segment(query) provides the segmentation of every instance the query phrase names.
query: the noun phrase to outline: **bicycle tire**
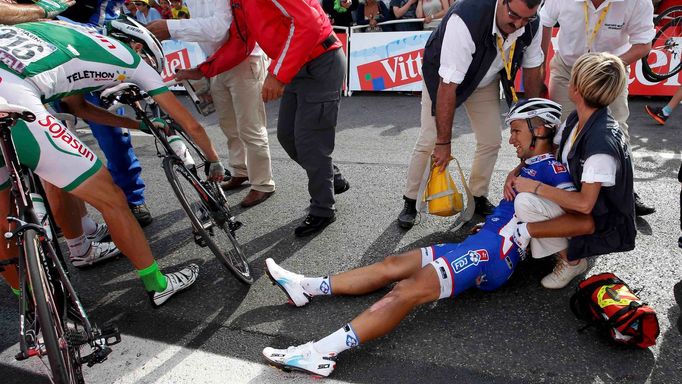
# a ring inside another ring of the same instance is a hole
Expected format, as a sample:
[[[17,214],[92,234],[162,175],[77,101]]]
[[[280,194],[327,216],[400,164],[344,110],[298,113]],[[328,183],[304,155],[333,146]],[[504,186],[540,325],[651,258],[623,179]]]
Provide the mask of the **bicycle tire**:
[[[84,382],[80,365],[76,361],[75,352],[66,339],[65,325],[54,300],[54,288],[48,279],[43,265],[45,257],[38,235],[34,230],[28,230],[23,234],[24,242],[23,246],[25,257],[27,261],[27,271],[33,294],[35,308],[47,354],[53,381],[57,384],[79,384]]]
[[[657,25],[666,20],[671,20],[675,18],[682,17],[682,6],[679,5],[668,8],[654,18],[654,25]]]
[[[649,54],[641,59],[642,65],[642,73],[646,80],[653,82],[658,82],[663,81],[677,74],[682,68],[682,45],[672,39],[682,40],[682,16],[678,16],[664,23],[657,31],[652,43],[652,48]],[[652,68],[649,63],[651,61],[655,62],[655,58],[658,52],[663,52],[671,57],[667,66],[656,67]],[[679,9],[666,14],[659,15],[659,17],[674,13],[682,15],[682,7],[672,7]],[[679,61],[672,69],[670,65],[676,56]]]
[[[242,247],[233,234],[228,222],[219,216],[230,217],[229,210],[217,203],[218,199],[212,196],[212,193],[201,186],[201,182],[189,171],[180,160],[172,157],[165,157],[163,163],[163,167],[167,178],[176,196],[191,222],[194,232],[200,235],[216,258],[241,282],[248,285],[252,284],[254,280],[249,264]],[[223,237],[227,239],[218,244],[217,239]],[[198,217],[197,212],[202,214],[202,218]],[[208,221],[210,221],[209,230],[207,227]]]

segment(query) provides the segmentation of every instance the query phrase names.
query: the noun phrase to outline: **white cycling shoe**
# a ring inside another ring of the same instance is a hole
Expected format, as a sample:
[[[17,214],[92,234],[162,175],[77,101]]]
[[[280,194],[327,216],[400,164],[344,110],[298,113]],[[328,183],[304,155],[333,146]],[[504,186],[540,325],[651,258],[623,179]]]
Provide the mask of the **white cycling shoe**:
[[[305,292],[301,284],[301,280],[305,277],[302,275],[287,271],[278,265],[276,263],[271,257],[266,260],[266,272],[273,284],[278,286],[288,297],[290,303],[298,307],[301,307],[307,304],[311,300],[312,296]]]
[[[97,225],[96,229],[93,233],[89,234],[86,234],[86,238],[94,242],[101,242],[109,236],[108,226],[104,223],[100,224],[98,223],[95,225]]]
[[[327,377],[332,373],[335,367],[336,363],[331,357],[319,353],[313,346],[313,341],[305,344],[297,346],[292,346],[286,349],[275,349],[267,346],[262,352],[263,356],[273,365],[285,371],[296,371]]]
[[[167,280],[167,286],[165,290],[161,292],[149,292],[150,298],[154,307],[158,307],[165,303],[171,296],[190,287],[196,280],[198,276],[199,267],[195,264],[190,264],[178,272],[164,274]]]
[[[69,257],[72,263],[76,267],[87,267],[119,255],[120,251],[113,242],[91,242],[90,246],[85,254],[81,256],[74,256],[72,253]]]

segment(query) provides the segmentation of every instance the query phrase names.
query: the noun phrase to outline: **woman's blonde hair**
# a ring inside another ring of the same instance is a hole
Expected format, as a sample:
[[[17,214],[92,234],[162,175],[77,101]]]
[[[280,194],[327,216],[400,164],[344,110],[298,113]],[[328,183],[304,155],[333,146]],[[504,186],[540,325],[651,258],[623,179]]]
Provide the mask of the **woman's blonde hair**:
[[[570,83],[584,99],[587,105],[593,108],[601,108],[610,105],[623,91],[626,86],[627,78],[624,64],[620,58],[610,53],[588,53],[583,55],[577,60],[572,69]]]

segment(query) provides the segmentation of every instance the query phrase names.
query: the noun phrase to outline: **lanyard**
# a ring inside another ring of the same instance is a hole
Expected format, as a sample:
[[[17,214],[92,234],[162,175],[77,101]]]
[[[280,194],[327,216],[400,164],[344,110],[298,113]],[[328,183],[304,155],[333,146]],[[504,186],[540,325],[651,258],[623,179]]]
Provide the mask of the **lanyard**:
[[[590,34],[589,27],[588,8],[587,1],[590,0],[586,0],[583,4],[586,36],[586,45],[588,53],[592,51],[592,46],[594,42],[596,36],[601,27],[610,8],[611,2],[602,10],[595,26]]]
[[[515,50],[516,42],[512,43],[510,50],[508,60],[504,52],[503,45],[503,41],[502,36],[496,35],[497,39],[497,46],[500,53],[504,68],[508,79],[512,84],[510,89],[511,91],[513,104],[519,101],[513,84],[512,73],[511,74],[512,68],[513,58]]]

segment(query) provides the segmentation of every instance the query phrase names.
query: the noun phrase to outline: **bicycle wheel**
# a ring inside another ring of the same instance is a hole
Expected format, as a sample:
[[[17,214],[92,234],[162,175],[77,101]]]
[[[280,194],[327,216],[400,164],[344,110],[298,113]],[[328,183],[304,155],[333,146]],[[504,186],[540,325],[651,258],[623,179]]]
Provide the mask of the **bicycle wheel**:
[[[661,14],[666,18],[662,18],[663,24],[657,32],[652,43],[652,48],[648,55],[641,59],[642,63],[643,74],[646,79],[652,82],[659,82],[667,79],[677,74],[682,67],[682,7],[675,7],[681,9],[677,10],[668,10],[672,12]],[[665,61],[661,64],[661,55],[665,55]],[[670,15],[679,15],[681,16],[670,19]]]
[[[215,192],[206,189],[196,177],[188,171],[179,159],[168,157],[163,160],[163,168],[174,192],[191,222],[195,236],[200,236],[204,243],[225,267],[241,282],[247,284],[252,284],[254,280],[243,249],[236,239],[233,232],[235,225],[234,219],[224,204],[218,203],[219,199],[214,196]]]
[[[46,259],[37,234],[34,230],[27,230],[24,234],[24,251],[27,264],[29,281],[32,288],[34,301],[43,341],[47,354],[53,381],[58,384],[65,384],[84,383],[81,368],[76,359],[76,353],[67,340],[66,331],[66,324],[58,308],[58,304],[55,299],[56,295],[55,291],[61,288],[58,281],[50,281],[43,266],[49,263]]]

